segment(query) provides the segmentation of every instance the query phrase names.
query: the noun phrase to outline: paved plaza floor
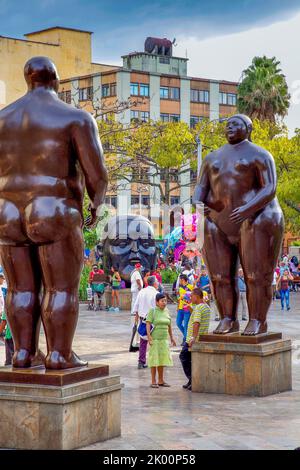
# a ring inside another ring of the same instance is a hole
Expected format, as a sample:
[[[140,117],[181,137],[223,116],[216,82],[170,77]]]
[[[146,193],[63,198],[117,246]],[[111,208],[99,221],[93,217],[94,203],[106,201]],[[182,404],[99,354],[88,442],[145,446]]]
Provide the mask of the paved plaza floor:
[[[293,449],[300,445],[300,293],[291,294],[291,311],[281,312],[280,301],[274,301],[268,319],[269,331],[283,331],[284,337],[293,339],[293,391],[262,398],[192,393],[181,388],[186,381],[179,360],[180,347],[172,348],[173,353],[174,367],[166,370],[166,378],[171,388],[150,389],[150,370],[137,370],[137,353],[129,353],[128,348],[131,329],[129,312],[88,312],[86,306],[81,304],[79,321],[73,349],[83,358],[94,364],[109,364],[111,374],[120,374],[124,388],[122,392],[122,437],[85,447],[85,449],[103,449],[107,450],[126,449],[142,449],[151,450],[170,449],[174,450],[229,449]],[[177,345],[182,341],[175,322],[176,313],[174,306],[170,306]],[[1,342],[0,351],[0,362],[4,362],[4,347]],[[45,340],[41,333],[41,344],[44,351]],[[211,330],[217,322],[211,321]]]

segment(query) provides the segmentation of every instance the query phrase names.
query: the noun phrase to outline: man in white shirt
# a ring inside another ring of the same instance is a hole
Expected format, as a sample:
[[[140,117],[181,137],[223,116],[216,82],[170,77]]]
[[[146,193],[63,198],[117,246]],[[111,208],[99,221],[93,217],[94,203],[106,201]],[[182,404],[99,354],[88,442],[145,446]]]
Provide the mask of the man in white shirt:
[[[143,280],[140,272],[142,267],[140,263],[136,263],[138,264],[135,264],[135,269],[132,271],[130,280],[131,282],[131,315],[134,315],[134,310],[133,308],[137,297],[139,292],[143,287]]]
[[[158,285],[158,282],[155,276],[149,276],[147,282],[148,282],[148,286],[139,291],[134,305],[133,310],[135,314],[135,320],[138,324],[143,321],[146,317],[148,313],[151,308],[155,308],[156,304],[156,297]],[[138,369],[147,368],[146,361],[146,354],[148,341],[140,337],[139,355],[138,364]]]

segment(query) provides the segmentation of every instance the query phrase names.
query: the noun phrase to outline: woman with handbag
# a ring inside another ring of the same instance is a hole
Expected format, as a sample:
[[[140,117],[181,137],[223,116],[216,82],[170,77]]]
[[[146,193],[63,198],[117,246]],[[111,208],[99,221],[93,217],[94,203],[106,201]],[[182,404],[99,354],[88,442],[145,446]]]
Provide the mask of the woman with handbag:
[[[170,314],[167,308],[167,299],[165,294],[158,293],[156,296],[156,308],[150,310],[146,319],[146,324],[148,341],[150,346],[148,358],[148,365],[151,369],[151,375],[152,381],[151,388],[167,387],[171,386],[165,382],[163,375],[165,366],[172,366],[173,362],[171,357],[169,345],[169,336],[171,341],[172,346],[176,346],[176,343],[173,337]],[[156,381],[156,371],[158,374],[158,384]],[[153,329],[151,332],[151,323],[153,325]]]

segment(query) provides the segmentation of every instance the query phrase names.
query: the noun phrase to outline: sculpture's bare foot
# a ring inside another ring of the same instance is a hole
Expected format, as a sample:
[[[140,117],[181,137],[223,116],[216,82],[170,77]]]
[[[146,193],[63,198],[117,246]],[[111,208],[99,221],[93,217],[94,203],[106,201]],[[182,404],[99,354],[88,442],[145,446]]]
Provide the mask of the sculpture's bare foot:
[[[65,356],[57,351],[51,351],[47,356],[45,361],[45,365],[46,369],[52,369],[56,370],[87,366],[87,362],[80,359],[73,351],[67,356]]]
[[[262,322],[256,319],[252,319],[251,321],[250,319],[242,335],[252,336],[260,334],[268,332],[267,331],[267,324],[266,322]]]
[[[233,321],[232,319],[228,317],[224,317],[219,323],[217,327],[213,332],[215,334],[226,334],[234,332],[239,332],[239,323],[237,320]]]
[[[15,351],[12,360],[12,366],[15,368],[27,368],[31,367],[32,356],[31,352],[25,349],[20,349]]]

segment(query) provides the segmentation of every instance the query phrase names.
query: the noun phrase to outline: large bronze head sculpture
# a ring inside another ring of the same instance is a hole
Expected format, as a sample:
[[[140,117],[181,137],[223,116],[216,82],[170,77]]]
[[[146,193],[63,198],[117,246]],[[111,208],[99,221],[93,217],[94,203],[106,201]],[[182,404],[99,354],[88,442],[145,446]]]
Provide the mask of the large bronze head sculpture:
[[[128,283],[135,264],[140,263],[145,271],[150,271],[155,268],[157,259],[157,252],[152,224],[147,218],[139,215],[124,215],[122,216],[116,216],[111,218],[104,230],[103,242],[104,268],[109,271],[112,266],[117,267],[123,280]]]

